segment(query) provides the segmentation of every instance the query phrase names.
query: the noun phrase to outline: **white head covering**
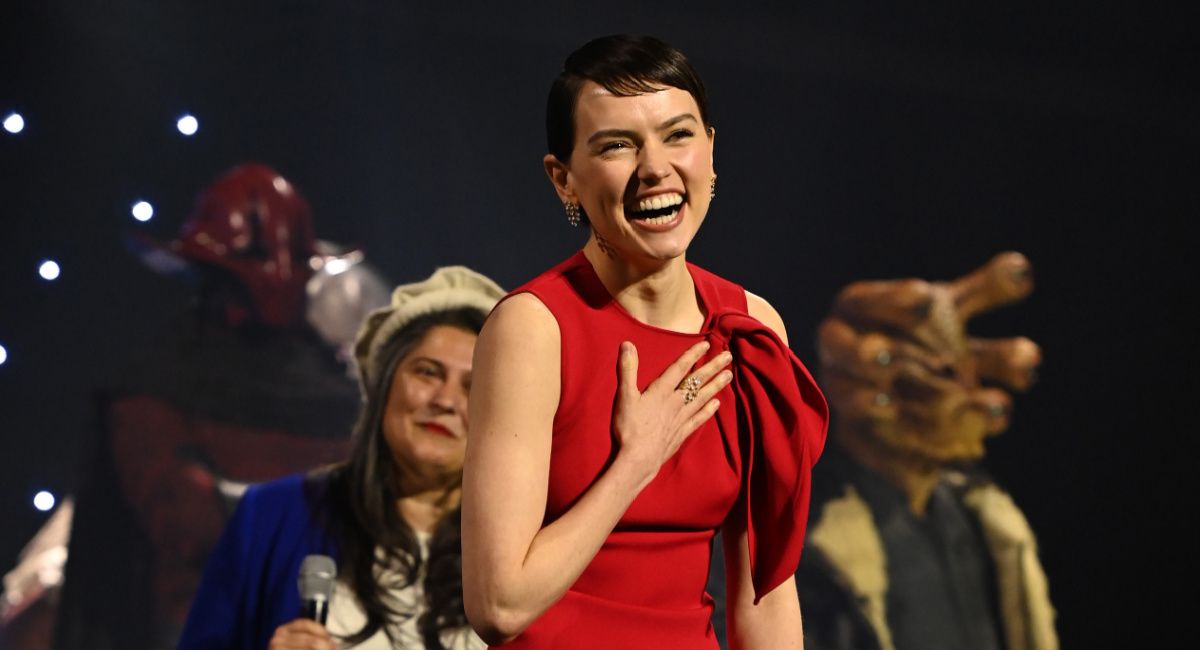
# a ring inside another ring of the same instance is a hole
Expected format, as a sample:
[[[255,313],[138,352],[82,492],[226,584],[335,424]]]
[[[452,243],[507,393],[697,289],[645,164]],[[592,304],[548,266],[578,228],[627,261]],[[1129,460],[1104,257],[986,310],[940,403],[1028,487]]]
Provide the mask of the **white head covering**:
[[[440,267],[425,281],[397,286],[392,294],[391,305],[373,311],[368,315],[359,331],[354,349],[360,380],[364,389],[369,391],[385,370],[378,353],[396,334],[415,318],[434,312],[462,308],[474,308],[486,315],[505,294],[504,290],[489,278],[464,266]]]

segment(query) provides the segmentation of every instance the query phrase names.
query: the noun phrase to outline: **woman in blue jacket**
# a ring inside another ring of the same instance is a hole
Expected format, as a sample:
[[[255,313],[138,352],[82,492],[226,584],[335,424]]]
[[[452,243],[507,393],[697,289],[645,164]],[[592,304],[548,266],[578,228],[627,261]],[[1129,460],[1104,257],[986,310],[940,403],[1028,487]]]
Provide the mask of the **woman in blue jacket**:
[[[493,281],[464,267],[445,267],[423,282],[397,287],[390,306],[373,312],[362,327],[355,348],[363,396],[351,458],[345,463],[249,488],[211,558],[189,615],[179,648],[387,648],[391,647],[472,650],[485,647],[466,622],[461,597],[459,504],[467,419],[467,399],[475,339],[489,310],[504,293]],[[326,626],[298,618],[300,607],[297,578],[301,563],[310,553],[335,557],[339,571]]]

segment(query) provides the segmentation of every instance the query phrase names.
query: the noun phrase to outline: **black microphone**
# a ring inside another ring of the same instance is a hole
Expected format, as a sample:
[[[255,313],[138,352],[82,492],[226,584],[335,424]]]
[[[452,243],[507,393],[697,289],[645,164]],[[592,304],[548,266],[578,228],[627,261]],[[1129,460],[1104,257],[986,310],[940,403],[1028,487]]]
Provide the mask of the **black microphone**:
[[[335,561],[328,556],[313,554],[305,557],[300,568],[298,581],[301,603],[300,617],[312,620],[325,625],[337,573]]]

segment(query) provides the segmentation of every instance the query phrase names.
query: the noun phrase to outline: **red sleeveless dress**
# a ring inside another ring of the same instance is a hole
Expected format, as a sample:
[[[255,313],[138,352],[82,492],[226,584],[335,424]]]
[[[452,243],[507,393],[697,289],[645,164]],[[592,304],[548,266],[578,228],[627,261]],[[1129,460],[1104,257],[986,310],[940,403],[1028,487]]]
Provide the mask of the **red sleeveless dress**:
[[[718,649],[710,620],[714,601],[705,593],[713,537],[729,515],[747,519],[756,594],[765,594],[794,573],[799,558],[808,506],[809,473],[823,446],[828,412],[824,399],[807,371],[770,329],[748,315],[744,289],[695,266],[688,264],[706,320],[700,334],[680,333],[640,323],[609,295],[582,251],[512,293],[533,293],[554,314],[561,333],[561,396],[554,422],[545,523],[550,523],[569,509],[598,477],[618,451],[610,427],[617,389],[617,359],[620,342],[630,340],[638,349],[641,391],[690,346],[706,338],[711,342],[710,357],[728,348],[733,354],[734,382],[721,392],[719,413],[689,437],[630,506],[591,563],[566,594],[505,648],[593,648]]]

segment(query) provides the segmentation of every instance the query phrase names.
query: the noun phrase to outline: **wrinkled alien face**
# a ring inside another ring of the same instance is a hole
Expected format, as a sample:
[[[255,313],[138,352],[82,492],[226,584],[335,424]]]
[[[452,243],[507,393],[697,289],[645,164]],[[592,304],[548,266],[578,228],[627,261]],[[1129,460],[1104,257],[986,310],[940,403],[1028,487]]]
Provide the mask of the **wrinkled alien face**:
[[[971,299],[991,285],[979,285],[980,271],[954,283],[931,283],[920,280],[857,282],[842,292],[833,315],[822,324],[818,339],[826,392],[838,416],[840,429],[884,451],[940,466],[980,460],[985,454],[984,439],[1007,428],[1012,403],[1008,393],[996,384],[1024,391],[1031,383],[1041,352],[1029,339],[976,339],[966,335],[966,319],[993,304]],[[994,302],[1008,302],[1028,292],[1028,288],[991,297]],[[993,282],[1020,280],[1020,273]]]
[[[1008,407],[1006,398],[997,400],[988,389],[981,387],[973,358],[968,352],[965,332],[954,311],[952,300],[946,291],[931,286],[926,321],[897,339],[897,351],[876,358],[875,363],[894,366],[890,384],[885,384],[873,400],[890,412],[888,417],[874,419],[871,432],[882,444],[939,464],[974,461],[984,457],[984,438],[1006,427]]]

